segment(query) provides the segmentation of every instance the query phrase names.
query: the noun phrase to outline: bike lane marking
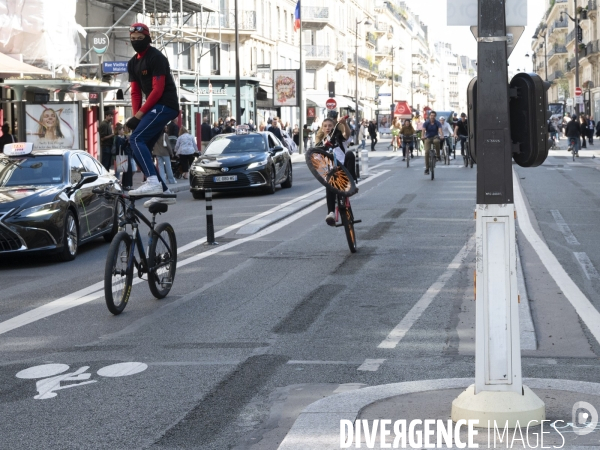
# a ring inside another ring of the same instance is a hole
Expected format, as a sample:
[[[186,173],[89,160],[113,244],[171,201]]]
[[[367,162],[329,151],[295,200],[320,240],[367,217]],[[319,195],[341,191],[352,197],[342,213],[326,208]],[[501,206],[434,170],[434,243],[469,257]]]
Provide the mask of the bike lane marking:
[[[429,288],[398,324],[378,346],[378,348],[382,348],[391,349],[395,348],[421,316],[435,298],[441,291],[454,274],[461,266],[467,256],[474,246],[476,236],[472,236],[453,259],[447,268]]]
[[[534,229],[529,216],[524,200],[525,195],[521,187],[518,176],[513,168],[513,179],[515,203],[517,214],[517,223],[523,234],[535,251],[543,265],[554,280],[564,295],[574,308],[577,313],[594,337],[600,344],[600,313],[593,305],[577,285],[566,272],[554,254]]]
[[[84,289],[19,315],[0,323],[0,335],[29,324],[64,311],[90,302],[104,296],[103,281]],[[182,267],[250,241],[254,240],[272,233],[310,213],[325,203],[325,198],[254,234],[216,247],[178,262],[177,267]],[[240,225],[256,219],[256,216],[224,229],[214,235],[219,236],[227,230],[232,231]],[[361,186],[391,171],[384,170],[370,176],[362,182]],[[137,278],[132,281],[133,286],[148,281]],[[207,239],[203,238],[202,240],[193,246],[199,245]],[[314,191],[305,195],[313,195]]]

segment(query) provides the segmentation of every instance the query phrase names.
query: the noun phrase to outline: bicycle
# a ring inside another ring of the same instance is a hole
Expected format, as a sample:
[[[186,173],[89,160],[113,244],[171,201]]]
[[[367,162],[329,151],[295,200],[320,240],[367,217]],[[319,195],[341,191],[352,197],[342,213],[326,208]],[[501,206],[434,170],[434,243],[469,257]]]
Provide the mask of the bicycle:
[[[575,158],[580,156],[578,154],[578,149],[576,145],[576,139],[574,138],[569,138],[569,144],[568,151],[572,153],[572,158],[574,162],[575,160]]]
[[[96,188],[93,192],[110,197],[119,197],[128,201],[123,220],[119,225],[119,231],[114,237],[109,248],[105,268],[104,281],[105,301],[110,312],[115,315],[120,314],[125,308],[129,299],[133,282],[134,267],[137,271],[138,278],[143,279],[144,274],[148,275],[147,279],[151,293],[158,299],[166,297],[170,291],[175,277],[177,261],[177,246],[175,233],[173,227],[167,222],[156,224],[156,215],[167,212],[168,205],[161,203],[152,203],[148,209],[152,216],[151,223],[135,206],[135,201],[147,197],[175,198],[177,194],[167,194],[140,196],[132,196],[122,193],[112,193]],[[144,247],[138,226],[140,221],[149,226],[147,252]],[[131,234],[126,229],[127,225],[131,226]],[[138,257],[134,254],[137,247]]]
[[[441,151],[441,157],[444,162],[445,166],[450,164],[450,149],[448,146],[447,142],[447,138],[444,138],[443,143],[443,145]]]
[[[339,165],[334,151],[328,150],[324,148],[311,148],[307,150],[305,158],[310,171],[320,183],[324,185],[328,190],[336,195],[335,224],[336,227],[344,227],[348,245],[351,253],[355,253],[357,249],[356,236],[354,228],[354,224],[361,223],[361,220],[355,220],[352,210],[349,197],[355,194],[358,190],[352,178],[352,176],[343,165]],[[337,222],[341,219],[341,223]]]
[[[430,146],[428,158],[429,158],[429,167],[431,178],[431,180],[434,180],[434,171],[437,158],[436,155],[433,142],[431,146]]]

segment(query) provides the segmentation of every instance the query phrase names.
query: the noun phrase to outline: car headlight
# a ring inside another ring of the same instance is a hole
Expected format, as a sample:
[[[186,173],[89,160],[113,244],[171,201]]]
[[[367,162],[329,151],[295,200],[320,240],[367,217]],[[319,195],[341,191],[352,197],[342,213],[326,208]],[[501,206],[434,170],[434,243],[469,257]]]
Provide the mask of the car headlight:
[[[268,163],[268,159],[263,160],[265,161],[260,161],[251,163],[247,168],[247,169],[251,169],[260,167],[265,165]]]
[[[195,165],[197,166],[193,166],[192,169],[194,172],[201,173],[205,173],[205,171],[203,167],[199,165]]]
[[[22,210],[19,214],[23,217],[39,217],[53,214],[60,210],[60,204],[59,200],[54,202],[48,203],[29,208]]]

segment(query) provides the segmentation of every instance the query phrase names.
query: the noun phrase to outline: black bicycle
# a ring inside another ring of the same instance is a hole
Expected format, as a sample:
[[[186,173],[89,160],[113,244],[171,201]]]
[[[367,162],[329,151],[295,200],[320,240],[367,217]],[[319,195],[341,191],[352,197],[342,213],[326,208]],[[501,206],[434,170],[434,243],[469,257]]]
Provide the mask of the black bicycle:
[[[467,140],[464,144],[464,152],[463,157],[464,163],[464,167],[468,167],[473,168],[474,164],[474,160],[471,153],[469,146],[469,142]]]
[[[336,195],[336,208],[335,215],[336,227],[344,227],[349,249],[354,254],[357,250],[356,236],[354,225],[361,222],[361,220],[355,220],[353,214],[349,197],[355,194],[358,190],[349,172],[344,166],[339,164],[333,151],[322,148],[311,148],[307,150],[305,158],[310,171],[320,183]]]
[[[123,219],[119,226],[119,231],[114,237],[109,248],[105,267],[104,286],[106,303],[110,312],[116,315],[120,314],[125,308],[129,299],[133,282],[134,268],[141,280],[146,273],[151,293],[158,299],[166,297],[170,291],[175,277],[177,261],[177,246],[175,233],[173,227],[167,222],[156,224],[156,215],[167,212],[169,206],[161,202],[150,204],[149,211],[152,215],[152,221],[148,220],[140,211],[135,208],[135,201],[147,197],[175,198],[177,194],[168,194],[141,196],[131,196],[121,193],[111,193],[100,190],[93,191],[111,197],[119,197],[128,202],[126,206]],[[145,249],[139,229],[140,220],[149,227],[147,249]],[[126,226],[131,226],[131,232],[127,231]]]

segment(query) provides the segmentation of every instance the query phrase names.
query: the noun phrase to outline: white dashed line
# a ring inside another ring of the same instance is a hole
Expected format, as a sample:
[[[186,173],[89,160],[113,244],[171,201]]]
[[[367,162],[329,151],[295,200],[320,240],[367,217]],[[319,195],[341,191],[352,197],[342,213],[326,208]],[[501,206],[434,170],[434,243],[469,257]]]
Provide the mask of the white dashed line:
[[[371,371],[373,372],[378,370],[381,365],[386,360],[384,359],[365,359],[364,363],[360,366],[359,366],[357,370],[360,371]]]
[[[596,279],[600,279],[600,276],[587,254],[584,252],[574,252],[575,257],[582,268],[588,280]]]
[[[558,210],[550,210],[551,213],[555,220],[556,224],[568,243],[572,245],[580,245],[577,239],[572,232],[561,214]]]

